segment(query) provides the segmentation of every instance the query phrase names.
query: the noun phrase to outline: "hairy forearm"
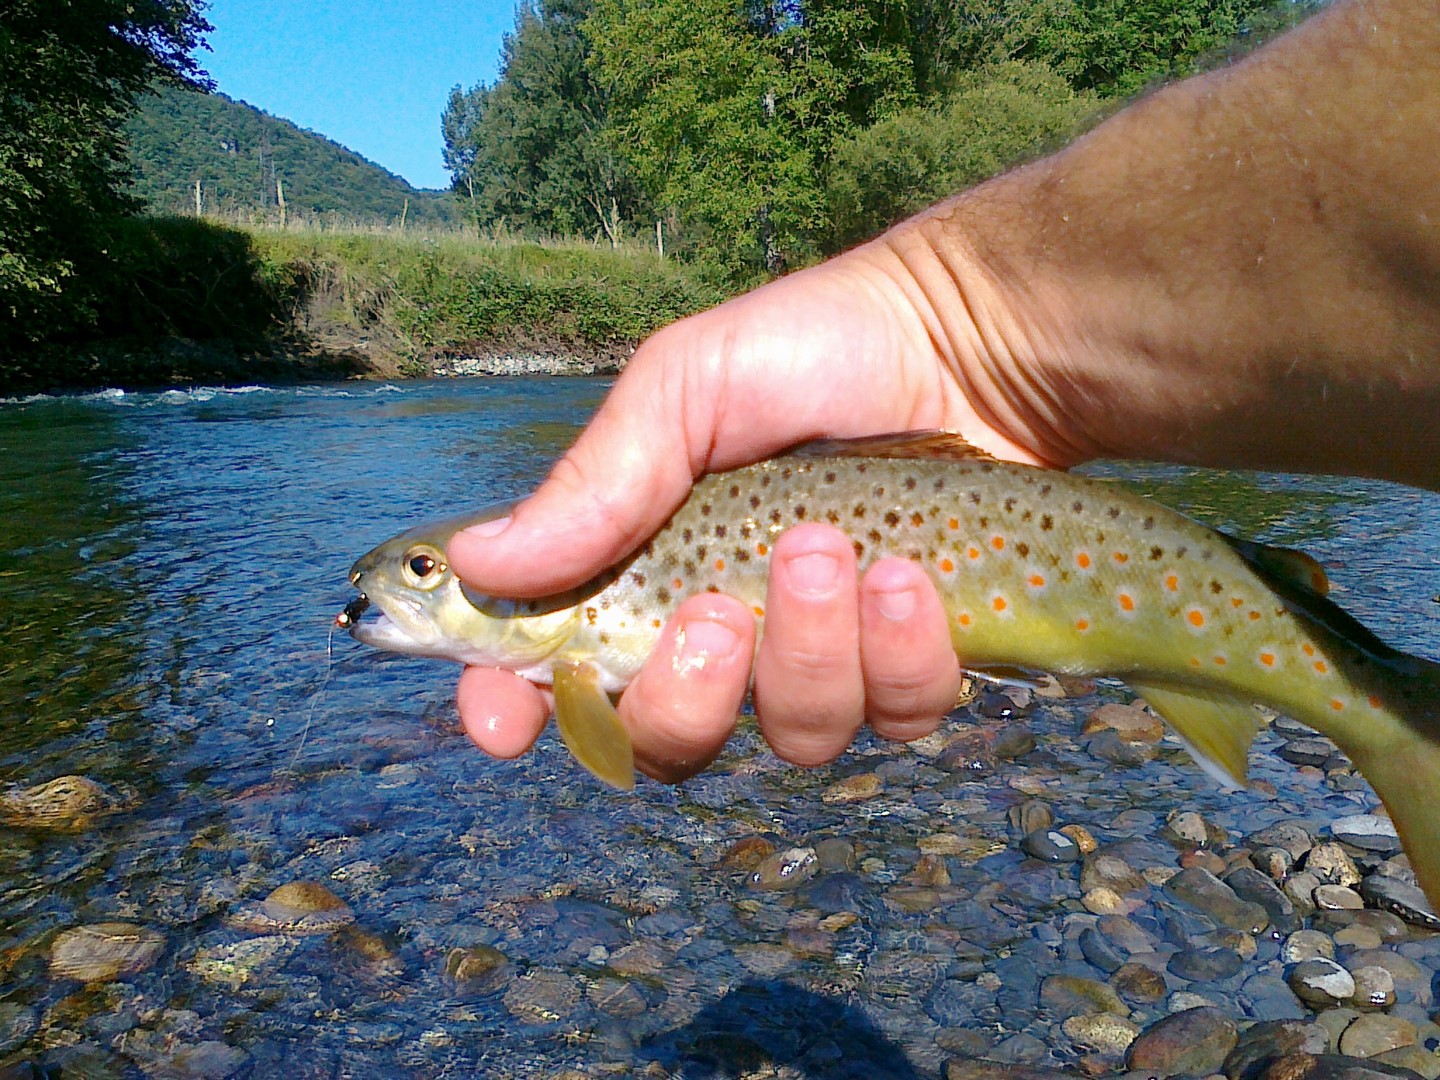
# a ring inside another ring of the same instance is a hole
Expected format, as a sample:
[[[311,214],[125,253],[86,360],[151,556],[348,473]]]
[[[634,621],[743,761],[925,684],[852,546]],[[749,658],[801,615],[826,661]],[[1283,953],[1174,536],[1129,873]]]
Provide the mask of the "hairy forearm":
[[[959,196],[886,234],[868,254],[897,277],[981,413],[1004,429],[1028,432],[1035,453],[1061,464],[1097,455],[1152,457],[1218,465],[1365,473],[1440,488],[1440,44],[1440,8],[1431,0],[1339,3],[1241,64],[1164,89],[1118,114],[1066,150]]]

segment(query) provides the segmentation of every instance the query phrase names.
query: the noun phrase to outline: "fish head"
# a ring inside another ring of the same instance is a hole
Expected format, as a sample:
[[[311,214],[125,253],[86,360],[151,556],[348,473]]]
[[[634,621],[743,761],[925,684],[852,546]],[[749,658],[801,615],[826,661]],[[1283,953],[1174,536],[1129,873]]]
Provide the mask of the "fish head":
[[[577,606],[489,597],[467,589],[449,565],[446,549],[455,532],[508,514],[514,505],[504,502],[470,514],[443,519],[408,529],[373,548],[352,565],[348,579],[361,593],[336,617],[335,624],[357,640],[383,650],[514,670],[531,669],[566,642],[580,618]]]

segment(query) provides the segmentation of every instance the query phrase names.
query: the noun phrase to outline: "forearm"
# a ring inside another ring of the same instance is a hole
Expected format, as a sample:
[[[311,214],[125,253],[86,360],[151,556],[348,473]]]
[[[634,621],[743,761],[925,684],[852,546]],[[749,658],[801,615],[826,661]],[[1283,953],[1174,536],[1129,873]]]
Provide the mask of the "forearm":
[[[1120,113],[1065,151],[968,192],[896,228],[865,252],[898,280],[980,412],[1004,430],[1029,432],[1034,452],[1060,464],[1098,455],[1152,457],[1205,464],[1365,473],[1440,488],[1440,105],[1440,13],[1432,1],[1340,3],[1239,65],[1171,87]]]

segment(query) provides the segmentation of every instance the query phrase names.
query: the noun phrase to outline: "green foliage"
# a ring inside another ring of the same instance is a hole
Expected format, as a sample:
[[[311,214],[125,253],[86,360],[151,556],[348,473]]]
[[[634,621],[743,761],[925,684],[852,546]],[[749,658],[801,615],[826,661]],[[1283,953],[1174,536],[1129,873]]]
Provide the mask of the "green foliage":
[[[1073,90],[1068,83],[1043,65],[1010,62],[955,77],[951,90],[928,106],[903,109],[856,134],[835,150],[830,163],[826,187],[833,247],[843,247],[865,238],[943,198],[990,177],[1024,157],[1070,136],[1097,112],[1098,100],[1093,94]]]
[[[442,119],[445,161],[455,188],[468,203],[478,225],[499,222],[528,235],[604,235],[617,244],[625,223],[646,212],[640,192],[604,134],[607,101],[586,67],[590,50],[580,31],[591,0],[551,0],[520,5],[515,30],[504,39],[500,77],[493,86],[479,85],[468,91],[453,88]]]
[[[157,80],[182,81],[199,77],[191,56],[207,26],[194,0],[8,0],[0,9],[0,351],[93,322],[97,292],[90,279],[104,268],[113,219],[132,205],[122,191],[125,173],[119,126],[131,109],[134,96]]]
[[[164,214],[193,213],[196,181],[200,181],[203,213],[235,219],[276,219],[281,185],[289,219],[395,224],[404,216],[408,225],[436,225],[455,216],[453,196],[414,188],[401,178],[332,141],[222,94],[167,87],[144,97],[124,129],[135,179],[133,192],[152,212]]]

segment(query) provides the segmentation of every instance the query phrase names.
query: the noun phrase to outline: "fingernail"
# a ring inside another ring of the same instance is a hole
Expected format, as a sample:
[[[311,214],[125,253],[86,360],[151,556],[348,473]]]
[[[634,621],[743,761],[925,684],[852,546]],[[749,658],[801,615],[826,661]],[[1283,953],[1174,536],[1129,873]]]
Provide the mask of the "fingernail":
[[[511,516],[507,515],[502,517],[481,522],[462,530],[468,535],[484,539],[493,538],[508,528],[512,520]]]
[[[874,594],[877,609],[883,617],[891,621],[901,621],[913,616],[918,604],[918,597],[916,591],[910,587],[898,590],[878,592]]]
[[[828,554],[817,552],[795,557],[788,562],[787,569],[790,584],[798,591],[817,597],[827,596],[835,591],[838,583],[840,567],[838,559]]]
[[[680,627],[676,633],[676,651],[672,665],[676,673],[683,674],[702,669],[712,660],[718,661],[728,659],[735,654],[739,641],[739,636],[732,628],[720,622],[703,619],[695,619]]]

